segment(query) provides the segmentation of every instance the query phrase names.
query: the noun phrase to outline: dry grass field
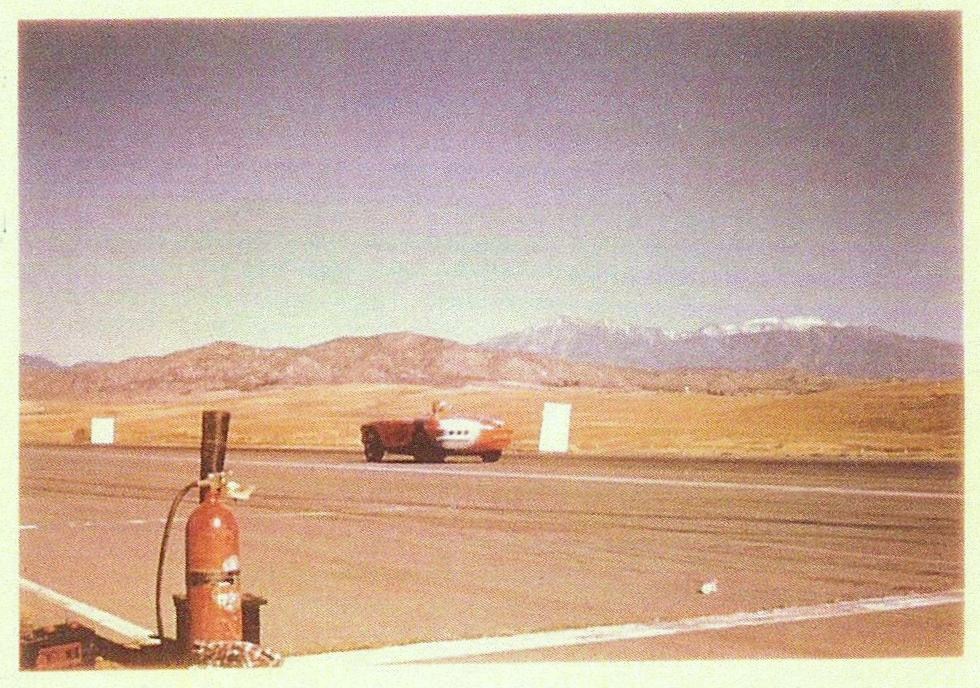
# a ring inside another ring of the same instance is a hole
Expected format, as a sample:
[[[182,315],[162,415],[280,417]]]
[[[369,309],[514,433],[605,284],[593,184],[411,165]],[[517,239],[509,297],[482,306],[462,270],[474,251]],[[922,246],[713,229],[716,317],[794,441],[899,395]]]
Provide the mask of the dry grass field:
[[[493,387],[438,388],[404,385],[346,385],[296,388],[247,393],[209,393],[154,403],[22,401],[20,430],[22,444],[85,444],[91,416],[115,416],[117,444],[133,446],[197,446],[200,436],[200,416],[203,409],[223,409],[232,413],[230,445],[240,447],[284,447],[359,448],[359,424],[383,417],[408,417],[423,414],[434,399],[446,399],[458,412],[491,414],[502,418],[515,428],[514,451],[535,450],[543,401],[572,403],[572,453],[620,455],[651,453],[700,456],[869,456],[898,455],[960,458],[963,451],[963,383],[945,382],[881,382],[797,395],[768,393],[722,396],[699,393],[658,392],[576,388],[544,389]]]

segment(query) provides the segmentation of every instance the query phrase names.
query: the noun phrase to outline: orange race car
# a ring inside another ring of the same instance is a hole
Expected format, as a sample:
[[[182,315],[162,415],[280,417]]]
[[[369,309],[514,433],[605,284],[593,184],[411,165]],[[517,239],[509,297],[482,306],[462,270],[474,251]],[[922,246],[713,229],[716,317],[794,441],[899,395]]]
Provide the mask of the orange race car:
[[[445,402],[435,402],[430,416],[413,419],[383,420],[361,425],[361,437],[367,462],[380,461],[386,453],[415,456],[416,461],[443,462],[447,455],[478,455],[485,462],[497,461],[512,439],[513,431],[499,419],[448,414]]]

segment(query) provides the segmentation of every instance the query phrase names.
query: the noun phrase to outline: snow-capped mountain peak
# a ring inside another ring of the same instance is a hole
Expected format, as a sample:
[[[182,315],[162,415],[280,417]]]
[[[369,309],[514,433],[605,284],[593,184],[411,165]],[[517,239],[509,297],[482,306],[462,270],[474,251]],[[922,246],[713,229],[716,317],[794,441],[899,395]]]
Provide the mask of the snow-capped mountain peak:
[[[786,317],[761,317],[734,324],[708,325],[692,330],[670,330],[653,326],[646,326],[610,318],[591,320],[581,317],[563,314],[553,321],[533,327],[527,332],[546,333],[552,336],[579,335],[585,332],[601,332],[608,335],[618,335],[651,339],[679,340],[699,336],[715,337],[738,334],[746,334],[777,331],[803,331],[818,327],[844,327],[841,323],[809,315],[801,315]]]
[[[818,327],[842,327],[841,323],[827,321],[815,316],[794,316],[786,318],[767,317],[751,319],[738,324],[712,325],[702,328],[698,333],[711,337],[715,337],[736,334],[745,334],[776,331],[803,331]]]
[[[933,378],[954,377],[962,374],[962,345],[931,338],[914,338],[870,326],[846,325],[810,315],[797,315],[789,317],[760,317],[736,324],[710,325],[687,331],[669,331],[645,325],[615,325],[576,318],[566,318],[548,325],[503,335],[482,342],[482,346],[531,352],[577,360],[664,370],[683,368],[710,368],[734,370],[798,369],[814,373],[863,377],[912,377]]]

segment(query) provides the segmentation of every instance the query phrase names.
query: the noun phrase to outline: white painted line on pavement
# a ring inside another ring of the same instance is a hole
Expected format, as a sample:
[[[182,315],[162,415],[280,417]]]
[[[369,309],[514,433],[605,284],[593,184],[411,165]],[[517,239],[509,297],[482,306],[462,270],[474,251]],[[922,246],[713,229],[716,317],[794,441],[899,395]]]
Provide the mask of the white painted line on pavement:
[[[158,644],[158,640],[150,637],[155,633],[148,629],[140,627],[110,613],[69,597],[29,580],[20,578],[20,587],[80,616],[84,617],[98,625],[142,644]]]
[[[504,471],[487,466],[485,471],[455,467],[422,466],[399,464],[370,464],[348,463],[335,464],[294,461],[278,461],[236,458],[234,462],[236,466],[243,465],[296,468],[312,470],[329,470],[369,472],[412,473],[427,475],[469,476],[487,478],[523,479],[612,484],[647,485],[671,487],[711,488],[804,493],[819,493],[844,495],[963,500],[963,493],[891,490],[762,483],[749,483],[651,478],[627,476],[577,475],[571,474]],[[199,463],[197,458],[176,456],[164,457],[142,456],[143,460],[189,463]]]
[[[20,530],[47,530],[65,528],[82,528],[117,527],[121,525],[133,525],[160,524],[165,523],[166,518],[159,518],[157,519],[119,519],[81,522],[77,521],[53,521],[39,524],[21,525]]]
[[[962,499],[962,494],[955,493],[883,490],[818,486],[785,485],[762,483],[741,483],[710,481],[700,481],[619,476],[583,475],[505,471],[490,469],[484,471],[452,467],[388,466],[372,464],[336,464],[284,461],[236,459],[236,465],[246,465],[299,468],[317,470],[330,470],[402,473],[430,475],[468,476],[486,478],[545,480],[573,482],[681,487],[735,489],[785,492],[822,493],[848,495],[945,499]]]
[[[962,603],[963,591],[955,590],[949,592],[888,597],[821,604],[816,605],[692,618],[654,624],[632,624],[549,631],[508,636],[432,642],[321,654],[289,657],[286,663],[291,667],[319,667],[336,663],[379,665],[439,660],[639,639],[741,627],[779,624]]]
[[[379,512],[392,513],[401,513],[409,511],[410,507],[399,505],[379,505],[374,512],[366,511],[361,514],[355,514],[339,510],[321,510],[287,511],[282,512],[253,510],[242,515],[251,518],[268,519],[281,518],[316,518],[325,517],[348,518],[354,515],[373,515]],[[72,521],[55,521],[39,524],[20,525],[20,530],[42,530],[47,531],[68,528],[117,528],[123,525],[155,525],[165,523],[165,517],[156,519],[118,519],[80,522]],[[186,522],[186,516],[175,518],[174,524],[182,524]]]

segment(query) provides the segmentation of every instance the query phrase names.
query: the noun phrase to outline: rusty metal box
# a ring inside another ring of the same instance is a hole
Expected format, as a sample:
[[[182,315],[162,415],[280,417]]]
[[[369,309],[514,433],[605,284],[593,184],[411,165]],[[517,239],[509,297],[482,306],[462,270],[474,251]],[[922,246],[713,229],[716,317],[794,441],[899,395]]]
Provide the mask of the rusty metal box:
[[[33,630],[21,635],[20,648],[20,669],[66,669],[94,666],[97,654],[97,639],[94,631],[77,623],[71,622]]]

